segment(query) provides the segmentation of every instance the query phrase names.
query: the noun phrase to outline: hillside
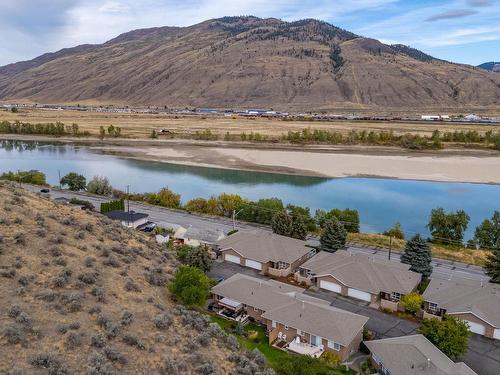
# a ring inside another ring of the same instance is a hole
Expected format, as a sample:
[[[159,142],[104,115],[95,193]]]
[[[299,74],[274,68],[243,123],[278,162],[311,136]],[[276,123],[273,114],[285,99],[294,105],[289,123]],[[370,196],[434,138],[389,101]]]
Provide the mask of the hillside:
[[[478,65],[478,68],[484,69],[490,71],[498,73],[500,73],[500,62],[489,62]]]
[[[209,107],[259,107],[280,109],[307,110],[325,108],[391,107],[396,108],[435,107],[491,106],[500,103],[500,76],[471,66],[453,64],[436,59],[418,50],[402,45],[387,45],[373,39],[362,37],[323,22],[311,19],[293,22],[252,17],[226,17],[207,21],[188,27],[163,27],[131,31],[100,45],[85,45],[45,55],[30,62],[23,62],[0,68],[0,100],[21,100],[48,103],[95,103]]]
[[[1,183],[0,188],[0,300],[0,374],[158,374],[162,375],[183,374],[227,374],[246,373],[242,367],[249,366],[260,367],[240,354],[234,337],[225,336],[217,325],[211,324],[207,318],[173,303],[168,296],[165,284],[172,274],[176,263],[146,235],[124,229],[121,225],[98,215],[55,203],[18,190],[17,186]]]

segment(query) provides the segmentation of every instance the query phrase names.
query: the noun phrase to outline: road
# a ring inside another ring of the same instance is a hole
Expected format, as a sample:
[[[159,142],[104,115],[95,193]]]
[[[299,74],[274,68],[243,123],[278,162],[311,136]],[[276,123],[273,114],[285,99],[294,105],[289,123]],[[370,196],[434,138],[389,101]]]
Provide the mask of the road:
[[[374,332],[376,339],[409,335],[417,333],[419,323],[414,321],[400,318],[394,315],[387,314],[379,310],[368,307],[366,302],[360,301],[342,296],[330,291],[322,290],[314,290],[311,288],[303,293],[328,301],[332,306],[361,315],[365,316],[369,318],[366,328]],[[480,375],[496,375],[500,366],[500,340],[489,339],[475,334],[472,334],[469,340],[468,350],[462,359],[465,363]],[[223,278],[226,279],[237,273],[243,273],[253,277],[266,278],[257,271],[246,267],[242,267],[236,264],[224,262],[216,261],[213,265],[211,270],[206,274],[215,279]]]
[[[226,233],[233,229],[232,222],[230,219],[193,214],[184,211],[169,209],[131,201],[130,208],[132,210],[149,214],[149,220],[161,225],[161,223],[168,223],[177,224],[187,228],[191,226],[197,228],[215,231],[221,231]],[[447,280],[453,278],[461,279],[484,280],[489,280],[481,267],[457,262],[439,259],[434,259],[432,263],[433,269],[432,278]],[[101,203],[109,200],[103,197],[82,193],[78,193],[65,190],[61,191],[53,189],[50,193],[52,199],[62,197],[70,199],[75,197],[89,201],[98,209]],[[379,259],[388,259],[388,251],[370,247],[366,247],[356,244],[351,244],[348,248],[349,251],[369,254]],[[257,228],[264,230],[270,230],[270,228],[261,225],[237,221],[235,226],[239,229],[245,229],[249,230]],[[25,184],[24,187],[33,192],[38,192],[41,187]],[[319,243],[318,239],[313,237],[307,241],[312,246],[317,246]],[[392,261],[399,262],[400,255],[394,251],[391,256]]]

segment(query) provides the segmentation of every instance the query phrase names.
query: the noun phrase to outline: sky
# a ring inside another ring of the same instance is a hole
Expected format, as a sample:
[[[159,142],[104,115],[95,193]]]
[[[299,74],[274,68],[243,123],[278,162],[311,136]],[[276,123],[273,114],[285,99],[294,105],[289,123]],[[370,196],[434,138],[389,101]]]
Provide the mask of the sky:
[[[436,57],[455,62],[477,65],[484,62],[500,60],[500,0],[250,0],[4,0],[0,0],[0,65],[31,59],[46,52],[51,52],[85,43],[102,43],[124,32],[140,28],[159,26],[187,26],[212,18],[226,16],[249,15],[279,18],[286,21],[291,21],[306,18],[316,18],[364,36],[378,39],[386,43],[402,43],[421,50]]]

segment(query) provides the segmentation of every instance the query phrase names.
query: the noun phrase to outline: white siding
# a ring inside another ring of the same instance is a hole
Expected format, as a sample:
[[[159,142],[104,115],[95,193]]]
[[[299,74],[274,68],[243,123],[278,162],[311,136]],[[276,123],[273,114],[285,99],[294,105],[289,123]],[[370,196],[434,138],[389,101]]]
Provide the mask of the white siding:
[[[348,296],[365,301],[369,302],[371,301],[371,297],[370,293],[369,293],[352,288],[348,288]]]
[[[338,293],[341,293],[341,286],[338,284],[331,282],[323,280],[320,280],[320,288],[324,289]]]

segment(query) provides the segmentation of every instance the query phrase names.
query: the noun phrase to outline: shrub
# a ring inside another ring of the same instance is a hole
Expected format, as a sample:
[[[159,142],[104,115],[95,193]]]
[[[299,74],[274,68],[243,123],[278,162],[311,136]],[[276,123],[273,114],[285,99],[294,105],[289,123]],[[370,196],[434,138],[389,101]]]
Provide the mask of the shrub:
[[[72,350],[76,348],[81,346],[83,343],[83,334],[76,333],[72,332],[70,332],[66,338],[65,345],[67,349]]]
[[[8,325],[4,332],[4,336],[7,340],[8,343],[13,345],[23,343],[26,341],[23,331],[19,326],[15,325]]]
[[[94,176],[89,182],[87,185],[87,191],[93,194],[99,195],[103,195],[108,196],[112,194],[113,189],[109,182],[109,181],[106,177]]]
[[[21,314],[22,310],[20,306],[16,304],[9,307],[8,312],[8,316],[12,318],[15,318]]]
[[[112,366],[103,355],[97,352],[94,352],[89,355],[88,359],[87,370],[87,375],[114,375],[114,370]]]
[[[33,357],[30,362],[33,367],[37,368],[41,368],[48,369],[49,375],[64,375],[69,373],[66,368],[59,360],[56,356],[50,353],[40,353]]]
[[[96,272],[85,272],[87,273],[83,273],[78,276],[78,279],[86,284],[93,284],[97,281],[98,273]]]
[[[122,339],[124,343],[130,346],[134,346],[141,350],[143,350],[145,349],[145,345],[136,337],[132,335],[128,334],[125,334]]]
[[[104,288],[100,287],[95,287],[91,289],[91,294],[96,297],[98,302],[104,303],[105,301],[105,292]]]
[[[341,363],[342,361],[340,357],[337,353],[326,351],[320,357],[322,361],[333,367],[338,367]]]
[[[121,325],[126,326],[130,325],[133,321],[134,320],[134,316],[131,312],[127,311],[124,311],[121,318],[120,323]]]
[[[155,325],[158,329],[167,329],[170,325],[171,324],[173,319],[171,315],[167,313],[163,313],[156,315],[153,320],[153,321]]]
[[[80,311],[82,307],[82,301],[84,297],[83,293],[77,292],[73,292],[68,295],[64,295],[62,298],[62,301],[66,309],[66,311],[72,313]]]
[[[212,284],[210,280],[200,269],[189,266],[182,266],[176,271],[174,279],[169,285],[168,287],[171,293],[183,303],[189,306],[197,305],[202,306],[205,304],[210,288]]]
[[[125,356],[124,356],[118,351],[111,347],[107,346],[108,347],[105,347],[103,351],[107,359],[114,362],[118,362],[123,365],[127,364],[127,360]]]
[[[107,345],[107,340],[105,336],[99,333],[100,334],[92,335],[91,338],[91,346],[98,348],[102,348]]]
[[[19,245],[25,246],[26,244],[26,236],[24,232],[17,232],[14,236],[14,242]]]
[[[409,312],[414,315],[420,310],[423,302],[423,296],[415,292],[413,292],[406,295],[405,295],[401,298],[401,302],[406,311]]]
[[[93,257],[86,257],[84,261],[84,265],[87,267],[91,267],[95,264],[93,263],[97,260]]]
[[[137,284],[135,284],[133,280],[129,278],[126,282],[124,286],[124,289],[127,291],[137,292],[141,292],[141,290]]]
[[[153,285],[154,286],[163,286],[167,284],[168,279],[161,268],[156,268],[152,270],[145,273],[145,277],[149,284]]]
[[[422,334],[441,350],[444,354],[453,359],[458,358],[466,352],[468,345],[468,340],[470,333],[467,323],[452,316],[446,316],[442,321],[435,319],[424,319],[418,333]]]

